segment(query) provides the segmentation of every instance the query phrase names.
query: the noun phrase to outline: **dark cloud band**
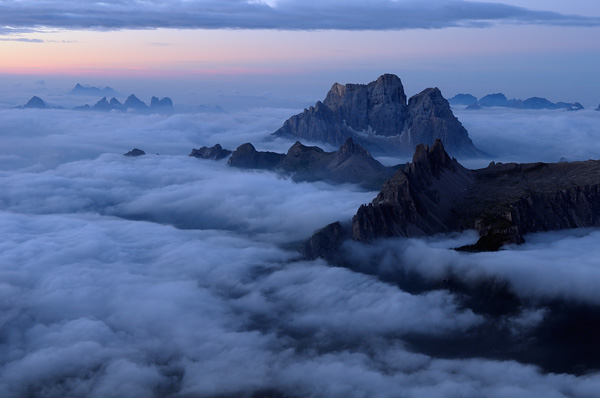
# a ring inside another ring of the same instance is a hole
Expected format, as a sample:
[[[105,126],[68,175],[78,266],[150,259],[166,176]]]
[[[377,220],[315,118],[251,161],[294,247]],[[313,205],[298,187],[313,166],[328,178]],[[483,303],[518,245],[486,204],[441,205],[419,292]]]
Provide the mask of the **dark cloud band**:
[[[487,3],[459,0],[426,2],[379,0],[367,2],[354,0],[341,3],[335,0],[315,1],[283,0],[276,2],[232,0],[226,1],[205,0],[176,1],[107,0],[102,2],[36,1],[0,2],[0,34],[38,28],[90,29],[105,30],[170,28],[197,29],[268,29],[291,30],[377,30],[436,29],[450,27],[479,27],[502,23],[557,25],[572,26],[600,26],[600,18],[561,14],[555,12],[539,11],[498,3]]]

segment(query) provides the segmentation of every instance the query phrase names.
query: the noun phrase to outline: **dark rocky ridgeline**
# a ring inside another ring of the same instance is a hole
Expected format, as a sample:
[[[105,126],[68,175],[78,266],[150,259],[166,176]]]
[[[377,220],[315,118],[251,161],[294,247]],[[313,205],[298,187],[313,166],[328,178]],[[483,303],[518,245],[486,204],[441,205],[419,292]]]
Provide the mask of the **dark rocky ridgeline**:
[[[446,154],[441,143],[437,141],[431,148],[420,146],[408,168],[400,171],[386,183],[383,189],[371,204],[361,206],[353,219],[352,238],[359,241],[369,241],[378,237],[431,235],[437,233],[476,229],[482,238],[473,246],[464,249],[471,250],[496,250],[504,244],[525,242],[523,236],[528,233],[600,225],[600,161],[573,162],[569,163],[491,164],[486,168],[477,170],[467,170]]]
[[[354,241],[369,242],[377,238],[396,237],[414,237],[474,229],[479,232],[480,238],[477,244],[460,249],[468,251],[498,250],[503,244],[524,242],[524,235],[528,233],[582,227],[600,226],[600,161],[516,164],[490,164],[487,168],[469,171],[446,153],[439,139],[432,146],[418,145],[411,164],[399,170],[384,185],[382,190],[371,203],[360,207],[352,221],[351,231],[347,233]],[[327,258],[332,255],[325,251],[307,250],[308,258],[322,257]],[[312,242],[312,247],[329,249],[328,245]]]
[[[335,145],[341,145],[350,137],[373,153],[394,155],[412,153],[419,143],[433,144],[435,139],[440,139],[452,154],[464,156],[479,156],[484,154],[473,145],[466,130],[453,114],[448,103],[437,88],[427,89],[411,98],[408,102],[400,78],[391,74],[385,74],[369,84],[334,84],[323,102],[317,102],[315,106],[305,109],[303,113],[290,117],[274,135],[298,137],[305,140],[325,142]]]
[[[133,148],[132,150],[124,154],[124,156],[132,157],[136,157],[140,156],[145,155],[145,153],[144,151],[137,148]]]
[[[231,155],[232,151],[227,149],[223,149],[221,145],[217,143],[217,144],[212,147],[208,147],[204,146],[198,149],[193,149],[189,155],[190,156],[205,159],[210,159],[219,160]]]
[[[296,181],[311,181],[324,180],[336,183],[353,183],[361,185],[369,189],[380,189],[384,181],[393,175],[396,169],[384,166],[374,159],[366,149],[356,143],[349,137],[337,152],[326,152],[317,146],[306,146],[297,141],[285,154],[257,151],[250,143],[244,144],[236,149],[229,160],[229,164],[234,167],[273,170],[289,174]]]

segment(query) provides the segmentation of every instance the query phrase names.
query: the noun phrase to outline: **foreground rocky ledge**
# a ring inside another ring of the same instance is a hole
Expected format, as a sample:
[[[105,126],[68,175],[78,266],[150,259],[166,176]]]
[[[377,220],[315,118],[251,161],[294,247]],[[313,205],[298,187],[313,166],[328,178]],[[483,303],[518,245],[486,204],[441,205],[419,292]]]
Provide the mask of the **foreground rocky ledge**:
[[[594,160],[580,162],[560,163],[496,164],[492,162],[487,168],[476,170],[466,169],[446,153],[441,141],[437,140],[432,146],[418,145],[411,164],[399,171],[385,183],[383,189],[371,203],[360,207],[352,220],[351,227],[344,228],[338,223],[331,224],[315,234],[303,249],[308,258],[329,257],[333,247],[339,246],[344,239],[351,238],[356,241],[367,242],[380,238],[393,237],[416,237],[472,229],[479,232],[480,238],[477,244],[460,249],[471,251],[486,251],[499,249],[503,244],[524,242],[524,235],[528,233],[582,227],[600,226],[600,161]]]

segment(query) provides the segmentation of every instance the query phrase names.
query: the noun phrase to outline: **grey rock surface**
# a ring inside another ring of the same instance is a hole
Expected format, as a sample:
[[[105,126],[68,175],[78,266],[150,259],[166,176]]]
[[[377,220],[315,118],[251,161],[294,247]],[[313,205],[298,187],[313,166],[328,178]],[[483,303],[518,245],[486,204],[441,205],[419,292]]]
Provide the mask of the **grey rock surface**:
[[[452,154],[471,157],[483,154],[472,143],[465,128],[453,115],[448,102],[443,98],[438,88],[428,89],[412,97],[408,102],[401,80],[396,75],[386,74],[368,84],[334,84],[324,100],[285,121],[282,127],[273,134],[277,136],[290,136],[314,142],[324,142],[338,146],[343,144],[349,137],[372,153],[394,155],[411,154],[419,143],[433,144],[435,139],[441,139]]]

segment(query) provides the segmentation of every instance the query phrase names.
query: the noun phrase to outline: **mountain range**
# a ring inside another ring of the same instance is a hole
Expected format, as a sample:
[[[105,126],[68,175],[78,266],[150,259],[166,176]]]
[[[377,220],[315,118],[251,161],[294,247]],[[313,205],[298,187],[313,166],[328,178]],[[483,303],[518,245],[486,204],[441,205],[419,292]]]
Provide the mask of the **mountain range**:
[[[563,109],[572,111],[585,109],[579,102],[571,103],[563,102],[553,103],[545,98],[537,97],[532,97],[525,100],[515,99],[508,99],[503,93],[487,94],[479,100],[474,96],[470,94],[458,94],[448,100],[450,104],[455,106],[462,105],[471,110],[479,109],[487,107],[506,107],[520,109]]]
[[[120,94],[110,87],[106,87],[101,89],[97,87],[82,85],[78,82],[75,87],[70,91],[70,94],[75,95],[98,96],[102,95],[107,96],[117,96]]]
[[[352,183],[360,185],[365,188],[375,190],[380,189],[384,182],[392,176],[400,166],[394,167],[386,167],[373,158],[369,152],[359,144],[355,143],[352,138],[347,138],[338,151],[327,152],[316,146],[305,146],[298,141],[290,147],[286,154],[266,151],[257,151],[251,143],[242,144],[234,151],[223,149],[218,143],[213,147],[203,147],[199,149],[193,149],[189,156],[207,159],[221,159],[231,155],[228,161],[229,165],[236,168],[269,170],[290,176],[295,181],[326,181],[337,184],[346,183]]]
[[[172,100],[168,97],[160,99],[156,97],[152,97],[150,107],[140,100],[132,93],[126,100],[124,104],[114,97],[109,102],[105,96],[92,106],[87,104],[73,108],[73,110],[84,111],[107,112],[113,111],[122,112],[129,112],[155,114],[157,113],[164,114],[169,114],[174,112]],[[24,105],[15,107],[19,109],[64,109],[61,107],[50,107],[41,97],[34,96]]]

